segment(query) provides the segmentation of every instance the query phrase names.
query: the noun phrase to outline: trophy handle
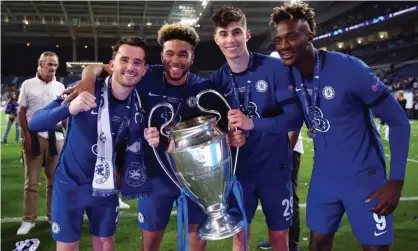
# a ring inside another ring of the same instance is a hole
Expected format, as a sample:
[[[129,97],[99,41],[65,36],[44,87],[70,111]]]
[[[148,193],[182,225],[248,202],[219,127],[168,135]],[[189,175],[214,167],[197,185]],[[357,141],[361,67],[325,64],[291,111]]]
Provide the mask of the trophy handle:
[[[152,127],[151,126],[151,122],[154,111],[160,107],[166,107],[170,109],[171,111],[171,116],[170,120],[162,125],[160,129],[160,133],[164,136],[169,139],[169,135],[165,134],[163,130],[164,128],[170,124],[173,120],[175,115],[173,106],[169,103],[165,102],[158,104],[151,109],[148,120],[148,128]],[[159,156],[157,152],[155,147],[152,147],[155,156],[158,162],[166,174],[179,189],[183,189],[180,185],[176,180],[170,173]]]
[[[205,108],[202,107],[199,102],[201,96],[207,93],[212,93],[216,95],[225,103],[229,110],[231,110],[231,108],[229,104],[223,96],[218,92],[212,89],[208,89],[200,92],[196,95],[196,103],[198,108],[203,112],[214,114],[218,116],[218,118],[216,122],[218,123],[222,116],[221,115],[218,111],[214,110],[209,110]]]
[[[200,92],[196,95],[196,102],[197,106],[202,112],[211,113],[219,116],[218,120],[217,118],[217,123],[218,123],[222,116],[221,115],[218,111],[214,110],[209,110],[205,108],[202,107],[199,103],[201,96],[207,93],[212,93],[218,96],[225,104],[230,111],[232,109],[226,99],[218,92],[212,89],[208,89]],[[237,162],[239,153],[239,147],[236,147],[236,151],[235,160],[233,171],[233,175],[235,175],[236,170],[237,166]],[[234,129],[237,130],[237,128]]]
[[[151,109],[148,120],[148,128],[152,127],[151,126],[152,114],[153,116],[154,111],[160,107],[165,107],[169,108],[171,112],[171,116],[170,120],[162,125],[160,129],[160,133],[167,138],[169,138],[169,135],[165,134],[164,131],[165,127],[167,127],[174,119],[175,113],[174,115],[174,110],[173,106],[169,103],[168,102],[164,102],[158,104]]]

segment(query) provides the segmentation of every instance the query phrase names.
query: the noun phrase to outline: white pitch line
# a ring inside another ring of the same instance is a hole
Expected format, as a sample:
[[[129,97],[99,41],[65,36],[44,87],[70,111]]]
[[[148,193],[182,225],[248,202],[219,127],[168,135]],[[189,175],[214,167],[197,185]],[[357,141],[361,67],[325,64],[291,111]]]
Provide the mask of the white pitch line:
[[[10,223],[21,222],[23,218],[19,217],[13,217],[11,218],[3,218],[1,219],[1,223]],[[122,210],[120,213],[120,217],[123,218],[128,218],[137,217],[137,213],[125,212]],[[418,201],[418,196],[414,196],[410,197],[401,197],[400,200],[403,201]],[[47,217],[45,216],[41,216],[37,218],[38,223],[39,222],[43,222],[47,221]],[[299,204],[299,207],[302,208],[306,208],[306,204],[304,202],[303,204]],[[177,215],[177,211],[173,211],[172,210],[171,215]],[[262,208],[263,207],[259,206],[257,208],[258,211],[262,210]],[[86,215],[84,215],[84,220],[86,220],[88,219]]]
[[[411,162],[418,163],[418,160],[408,158],[407,161]],[[390,155],[389,154],[385,154],[387,158],[390,158]]]

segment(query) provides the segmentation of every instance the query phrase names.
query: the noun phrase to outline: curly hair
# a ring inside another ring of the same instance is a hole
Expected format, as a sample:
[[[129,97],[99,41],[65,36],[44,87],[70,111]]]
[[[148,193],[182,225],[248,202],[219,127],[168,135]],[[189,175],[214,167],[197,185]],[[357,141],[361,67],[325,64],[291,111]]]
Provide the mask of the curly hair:
[[[148,49],[148,47],[144,39],[143,39],[139,37],[132,36],[132,37],[121,38],[116,44],[117,45],[112,46],[113,53],[112,55],[112,59],[114,60],[118,51],[120,47],[121,46],[125,44],[136,47],[140,47],[144,50],[145,54],[145,61],[147,61]]]
[[[166,24],[162,26],[158,32],[158,36],[157,40],[159,44],[163,47],[164,43],[167,41],[176,39],[177,40],[181,40],[189,43],[193,47],[193,51],[196,48],[200,40],[199,41],[199,36],[194,28],[187,25],[179,24]]]
[[[316,28],[315,16],[315,12],[313,8],[309,8],[308,4],[299,2],[294,3],[285,3],[284,6],[274,8],[274,12],[271,15],[270,24],[275,26],[279,24],[281,21],[295,19],[300,19],[305,20],[308,24],[310,28],[311,32],[315,34]]]
[[[228,26],[231,22],[239,22],[244,25],[246,25],[246,16],[242,10],[238,8],[230,6],[224,6],[215,13],[211,18],[216,30],[216,27],[220,27],[224,28]]]

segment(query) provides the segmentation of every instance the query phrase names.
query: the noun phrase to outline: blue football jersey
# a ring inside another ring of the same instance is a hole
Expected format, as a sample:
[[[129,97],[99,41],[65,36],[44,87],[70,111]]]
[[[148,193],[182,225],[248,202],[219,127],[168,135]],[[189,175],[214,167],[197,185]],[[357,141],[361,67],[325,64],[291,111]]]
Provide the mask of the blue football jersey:
[[[266,167],[275,167],[279,168],[290,164],[291,149],[289,144],[288,131],[299,131],[303,122],[303,113],[298,99],[295,92],[289,82],[287,78],[283,78],[284,75],[288,76],[288,68],[284,66],[281,60],[260,54],[256,53],[252,53],[250,63],[248,69],[242,73],[232,74],[227,63],[210,76],[211,82],[224,92],[224,96],[227,98],[233,109],[239,108],[249,117],[253,119],[254,125],[253,130],[249,131],[247,136],[246,143],[240,150],[237,170],[259,170]]]
[[[148,118],[151,109],[156,105],[163,102],[168,102],[174,107],[174,120],[163,132],[167,134],[172,126],[178,122],[185,121],[203,115],[196,105],[196,96],[200,91],[211,88],[209,81],[199,77],[189,71],[185,84],[181,86],[174,86],[167,83],[163,77],[164,70],[162,65],[150,65],[147,72],[137,87],[138,92],[141,98],[146,116],[145,120],[148,124]],[[150,146],[144,145],[144,160],[150,177],[164,175],[163,171],[156,159]],[[171,112],[168,108],[163,107],[156,109],[152,117],[152,126],[156,127],[160,130],[161,125],[167,122],[171,117]],[[157,148],[159,154],[167,168],[170,168],[164,154],[164,150],[168,145],[168,140],[162,135],[160,135],[160,147]],[[202,98],[201,106],[211,109],[216,109],[216,104],[205,102],[207,99]],[[217,103],[215,99],[214,103]]]
[[[42,131],[50,130],[50,128],[69,116],[68,129],[67,127],[65,142],[58,161],[55,176],[56,181],[72,186],[91,185],[94,175],[94,171],[97,155],[97,127],[98,107],[89,111],[80,113],[75,116],[71,116],[69,112],[69,104],[61,106],[62,99],[57,99],[35,114],[31,120],[30,127]],[[127,137],[129,128],[128,124],[129,112],[126,101],[117,100],[110,94],[109,106],[111,122],[111,130],[115,152],[117,148],[123,141]],[[99,102],[101,95],[101,87],[106,79],[98,79],[96,82],[96,102]]]
[[[372,70],[359,59],[336,52],[327,52],[322,55],[324,57],[319,77],[318,100],[313,112],[314,126],[317,132],[314,138],[315,151],[314,166],[319,171],[343,177],[350,177],[367,170],[385,168],[385,159],[384,152],[380,138],[375,126],[372,114],[371,107],[385,98],[389,95],[388,89],[376,76]],[[303,79],[296,69],[292,67],[292,72],[296,82],[296,86],[301,86],[301,81],[306,87],[307,97],[309,97],[309,104],[313,102],[314,87],[312,79]],[[296,87],[296,90],[303,104],[302,90]]]

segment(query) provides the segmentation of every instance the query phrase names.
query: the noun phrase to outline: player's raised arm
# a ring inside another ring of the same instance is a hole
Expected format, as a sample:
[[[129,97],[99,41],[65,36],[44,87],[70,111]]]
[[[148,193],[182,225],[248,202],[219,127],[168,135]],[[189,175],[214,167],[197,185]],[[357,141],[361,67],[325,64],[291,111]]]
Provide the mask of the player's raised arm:
[[[296,95],[290,95],[284,91],[290,91],[286,89],[285,90],[281,89],[282,90],[278,90],[276,95],[278,103],[277,104],[277,115],[272,117],[264,118],[254,118],[254,130],[263,131],[273,133],[295,131],[299,131],[303,124],[303,111],[298,98]]]
[[[63,99],[58,99],[53,101],[46,106],[42,109],[35,112],[32,118],[28,124],[29,131],[36,132],[49,131],[54,129],[57,124],[61,121],[64,120],[70,116],[69,109],[69,103],[65,105],[61,105],[60,103]]]
[[[69,102],[75,98],[80,94],[85,91],[86,91],[93,95],[95,94],[95,88],[96,78],[101,77],[106,77],[112,73],[110,69],[108,64],[100,64],[98,65],[89,65],[85,67],[82,73],[82,77],[80,81],[70,88],[68,88],[61,94],[65,94],[70,95],[63,100],[63,105]]]
[[[244,130],[253,130],[271,133],[279,133],[293,131],[299,131],[303,123],[303,111],[298,98],[296,95],[286,88],[279,88],[280,84],[277,84],[276,95],[277,102],[275,108],[271,110],[268,116],[257,118],[249,118],[238,109],[233,109],[228,112],[229,126],[238,127]]]
[[[60,103],[64,100],[60,97],[53,101],[42,109],[35,112],[32,118],[29,123],[29,130],[35,132],[49,131],[54,129],[57,124],[71,116],[74,116],[81,112],[87,111],[91,109],[96,107],[95,95],[94,96],[87,92],[83,92],[75,99],[70,103],[63,105]]]

